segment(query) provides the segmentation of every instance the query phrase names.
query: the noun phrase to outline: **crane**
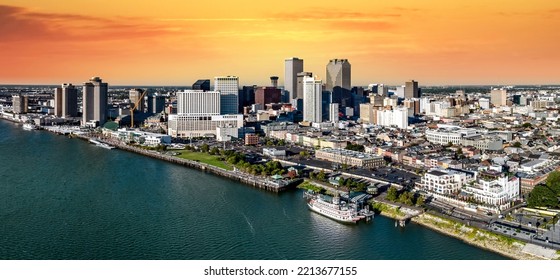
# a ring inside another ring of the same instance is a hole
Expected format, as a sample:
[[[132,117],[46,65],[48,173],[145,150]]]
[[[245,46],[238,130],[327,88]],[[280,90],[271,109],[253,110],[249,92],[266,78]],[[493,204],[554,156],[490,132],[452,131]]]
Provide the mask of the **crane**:
[[[143,90],[143,91],[140,96],[132,105],[130,110],[131,118],[131,126],[129,127],[133,128],[134,126],[134,111],[137,110],[137,109],[140,104],[140,103],[144,98],[147,92],[147,90]]]

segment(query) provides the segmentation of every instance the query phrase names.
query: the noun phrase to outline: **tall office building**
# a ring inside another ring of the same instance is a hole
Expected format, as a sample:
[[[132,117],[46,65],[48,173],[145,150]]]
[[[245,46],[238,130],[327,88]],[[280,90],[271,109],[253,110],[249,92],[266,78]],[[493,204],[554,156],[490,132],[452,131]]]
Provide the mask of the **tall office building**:
[[[381,126],[395,126],[402,129],[406,129],[408,126],[408,109],[403,107],[399,108],[395,108],[392,110],[383,110],[377,111],[377,124]]]
[[[89,80],[90,81],[83,84],[82,112],[82,126],[91,121],[95,121],[102,125],[106,122],[107,118],[107,99],[108,85],[107,83],[103,83],[101,78],[97,77],[94,77]]]
[[[277,88],[273,87],[260,87],[255,90],[255,104],[260,104],[264,109],[266,104],[276,103],[280,103],[281,99],[281,90]]]
[[[200,90],[209,91],[210,89],[210,80],[208,79],[201,79],[199,80],[198,80],[192,85],[192,89],[195,90]]]
[[[346,107],[354,107],[351,91],[351,65],[347,59],[331,59],[326,67],[326,90],[332,92],[332,103],[339,103],[339,111],[346,115]]]
[[[23,96],[20,94],[12,96],[13,112],[18,114],[27,113],[28,103],[28,98],[27,96]]]
[[[332,123],[338,123],[339,121],[339,113],[338,115],[339,108],[339,104],[337,103],[331,103],[329,106],[329,121]]]
[[[257,87],[254,85],[252,86],[243,86],[241,90],[239,92],[239,101],[240,109],[241,111],[243,107],[250,106],[254,104],[255,104],[255,91]]]
[[[143,89],[131,89],[129,92],[129,98],[131,105],[131,109],[135,107],[136,105],[136,112],[144,112],[145,110],[145,101],[143,97],[141,101],[140,98],[141,98],[144,91]]]
[[[169,115],[168,128],[168,135],[175,137],[198,137],[211,135],[217,135],[216,128],[221,127],[239,128],[243,126],[243,115],[220,115],[221,109],[221,101],[223,97],[223,92],[217,91],[187,90],[177,93],[177,114],[173,114]]]
[[[71,84],[64,83],[61,87],[55,88],[54,92],[55,102],[55,116],[64,118],[69,117],[76,117],[78,112],[78,105],[77,94],[78,96],[77,88]]]
[[[404,97],[406,99],[414,98],[418,98],[420,97],[419,95],[418,82],[413,80],[405,82]]]
[[[290,101],[297,98],[296,96],[297,82],[297,74],[303,71],[303,60],[296,57],[292,57],[285,60],[285,69],[284,86],[284,90],[288,92],[289,100]]]
[[[404,100],[403,105],[405,107],[409,110],[408,116],[418,115],[420,112],[420,99],[416,98],[412,99],[410,99]]]
[[[238,112],[239,102],[238,98],[239,92],[239,81],[238,77],[234,76],[225,76],[221,77],[215,77],[214,82],[214,91],[219,91],[220,93],[221,111],[220,109],[222,115],[231,114],[237,114]]]
[[[365,104],[360,104],[360,118],[362,122],[362,123],[375,124],[377,123],[377,109],[380,107],[376,107],[374,104],[370,103],[363,103]]]
[[[315,122],[322,122],[322,80],[317,80],[312,77],[303,77],[303,89],[304,93],[303,104],[304,107],[303,118],[304,121]]]
[[[296,82],[297,82],[295,98],[293,99],[303,99],[303,78],[306,77],[313,77],[311,72],[299,72],[298,74],[297,72],[297,77]]]
[[[347,59],[331,59],[326,67],[326,90],[332,91],[336,87],[341,87],[339,88],[350,90],[351,88],[351,65]]]
[[[161,112],[164,110],[165,106],[166,97],[158,93],[152,93],[148,95],[147,100],[147,112],[151,114],[156,114]]]
[[[492,89],[491,92],[491,98],[490,100],[491,104],[495,106],[495,107],[506,106],[507,98],[507,90],[505,89]]]
[[[190,90],[186,90],[177,92],[177,115],[189,115],[193,116],[204,115],[202,116],[220,115],[221,93],[222,92],[216,91]]]

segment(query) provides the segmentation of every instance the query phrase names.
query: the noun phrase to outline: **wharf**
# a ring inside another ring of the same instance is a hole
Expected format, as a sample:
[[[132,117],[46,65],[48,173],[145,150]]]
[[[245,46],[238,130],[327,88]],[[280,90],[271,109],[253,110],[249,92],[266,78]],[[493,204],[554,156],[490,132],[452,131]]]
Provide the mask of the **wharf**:
[[[95,140],[108,144],[117,148],[123,150],[143,155],[157,159],[192,168],[224,177],[252,186],[269,191],[278,193],[284,191],[295,188],[304,179],[297,179],[288,181],[282,180],[272,180],[249,174],[235,170],[233,171],[228,170],[193,160],[184,159],[154,151],[143,149],[125,144],[118,141],[108,141],[96,138]],[[93,138],[86,135],[76,134],[75,137],[88,141]]]

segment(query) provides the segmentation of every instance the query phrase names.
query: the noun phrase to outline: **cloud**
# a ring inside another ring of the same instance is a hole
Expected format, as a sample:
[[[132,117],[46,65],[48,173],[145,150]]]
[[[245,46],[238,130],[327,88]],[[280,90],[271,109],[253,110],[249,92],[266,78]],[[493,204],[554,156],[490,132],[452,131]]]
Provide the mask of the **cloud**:
[[[110,19],[88,16],[68,14],[36,12],[25,8],[5,5],[0,5],[0,37],[2,37],[4,42],[39,41],[71,41],[75,40],[90,41],[104,41],[149,38],[177,32],[178,30],[165,25],[136,18],[116,18]]]

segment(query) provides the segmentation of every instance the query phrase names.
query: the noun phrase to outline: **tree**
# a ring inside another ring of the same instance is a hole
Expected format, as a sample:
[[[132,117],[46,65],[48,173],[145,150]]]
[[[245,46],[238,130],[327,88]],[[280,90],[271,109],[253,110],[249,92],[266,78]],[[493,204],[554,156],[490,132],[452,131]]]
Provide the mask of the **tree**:
[[[202,144],[200,148],[202,152],[208,152],[209,150],[209,145],[207,144]]]
[[[419,196],[416,202],[416,205],[420,207],[423,207],[425,203],[425,200],[423,196]]]
[[[546,185],[553,191],[554,191],[557,196],[560,195],[560,172],[558,171],[552,171],[548,176],[546,180]]]
[[[532,128],[532,124],[530,123],[525,123],[521,126],[524,128]]]
[[[355,144],[350,143],[350,144],[347,145],[345,149],[350,150],[356,151],[363,152],[365,151],[365,147],[363,145]]]
[[[544,185],[537,185],[531,192],[527,201],[529,207],[547,207],[556,208],[559,204],[557,196],[557,193],[548,186]]]
[[[326,177],[326,175],[324,171],[322,169],[317,175],[317,179],[320,181],[325,181]]]
[[[386,198],[390,201],[396,201],[398,197],[398,193],[397,189],[393,186],[391,186],[388,190]]]
[[[513,143],[512,146],[512,147],[519,148],[523,145],[519,142],[517,141]]]
[[[213,147],[210,151],[209,154],[212,155],[216,155],[220,153],[219,149],[217,147]]]
[[[413,201],[413,195],[409,192],[406,191],[399,195],[398,201],[403,204],[410,205],[410,206],[414,204]]]

